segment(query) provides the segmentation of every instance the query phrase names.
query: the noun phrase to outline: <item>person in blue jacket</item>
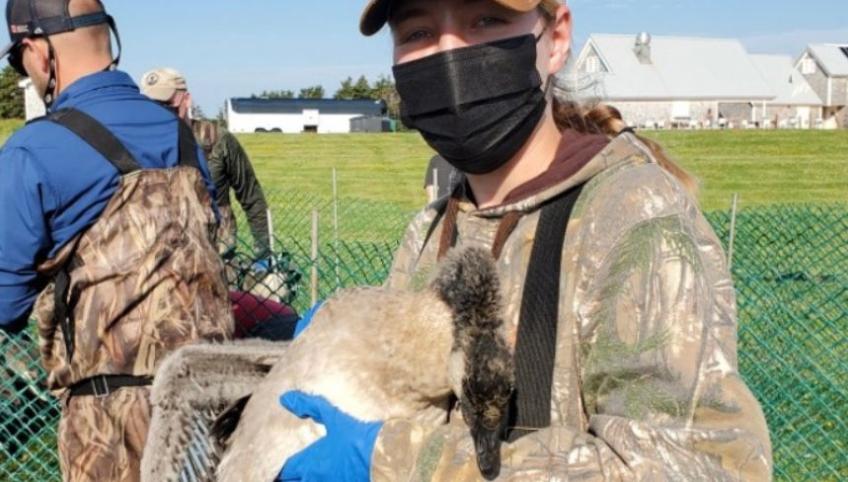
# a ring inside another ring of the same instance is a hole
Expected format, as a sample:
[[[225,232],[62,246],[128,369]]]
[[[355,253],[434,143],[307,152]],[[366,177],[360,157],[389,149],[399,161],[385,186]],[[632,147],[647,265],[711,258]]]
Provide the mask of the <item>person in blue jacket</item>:
[[[58,434],[63,480],[82,481],[137,480],[150,415],[149,386],[159,361],[176,348],[199,339],[226,340],[233,334],[233,320],[214,237],[217,220],[214,186],[201,150],[173,113],[142,95],[130,76],[116,69],[121,54],[113,57],[110,29],[117,35],[115,24],[99,0],[8,0],[7,21],[12,42],[1,53],[20,74],[30,77],[48,108],[48,115],[25,126],[13,135],[0,152],[0,329],[12,333],[24,330],[32,316],[37,319],[48,387],[62,397],[62,416]]]

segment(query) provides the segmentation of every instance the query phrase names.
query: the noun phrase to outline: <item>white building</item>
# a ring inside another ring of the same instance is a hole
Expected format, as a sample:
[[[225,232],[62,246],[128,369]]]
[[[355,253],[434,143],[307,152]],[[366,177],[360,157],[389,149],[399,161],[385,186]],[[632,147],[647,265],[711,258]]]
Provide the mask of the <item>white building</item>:
[[[764,79],[769,83],[776,93],[776,97],[766,102],[761,108],[764,113],[765,124],[770,127],[785,128],[799,128],[804,129],[822,126],[822,101],[802,74],[794,66],[791,56],[773,55],[751,55],[752,60]]]
[[[823,102],[822,109],[825,128],[848,128],[848,44],[810,44],[796,61],[796,66],[804,76]]]
[[[599,99],[618,108],[627,122],[638,127],[811,127],[817,124],[821,101],[803,77],[796,72],[788,59],[750,55],[738,40],[732,39],[653,36],[644,33],[637,35],[616,35],[596,34],[591,36],[566,76],[592,78],[598,85],[595,89]]]
[[[24,91],[24,97],[26,120],[28,121],[34,118],[42,116],[46,114],[46,107],[43,101],[36,91],[32,82],[29,78],[25,78],[18,83],[18,87]]]
[[[227,115],[228,129],[235,133],[273,132],[290,133],[351,133],[351,120],[365,116],[384,116],[386,108],[382,101],[364,100],[303,99],[274,99],[234,98],[227,101]]]

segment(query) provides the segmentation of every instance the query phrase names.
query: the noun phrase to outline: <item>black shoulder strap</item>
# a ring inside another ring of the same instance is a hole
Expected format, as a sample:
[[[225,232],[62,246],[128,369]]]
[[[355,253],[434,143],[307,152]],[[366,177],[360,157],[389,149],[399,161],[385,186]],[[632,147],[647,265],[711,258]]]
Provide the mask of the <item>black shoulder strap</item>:
[[[575,204],[582,190],[582,186],[577,186],[542,207],[525,281],[515,355],[515,390],[510,404],[507,440],[513,441],[536,430],[549,426],[551,421],[551,399],[556,350],[560,294],[559,290],[562,267],[562,255],[568,223]]]
[[[66,128],[78,136],[102,155],[118,170],[121,175],[126,175],[141,169],[141,167],[120,141],[104,126],[94,118],[78,110],[72,109],[58,111],[46,116],[45,120],[49,120]]]
[[[436,207],[436,215],[431,223],[425,236],[424,241],[422,245],[421,252],[426,248],[435,231],[441,222],[446,212],[448,203],[445,202],[440,205]]]
[[[179,164],[180,166],[200,168],[197,152],[197,143],[191,126],[186,122],[178,119],[179,129],[178,143],[179,145]]]

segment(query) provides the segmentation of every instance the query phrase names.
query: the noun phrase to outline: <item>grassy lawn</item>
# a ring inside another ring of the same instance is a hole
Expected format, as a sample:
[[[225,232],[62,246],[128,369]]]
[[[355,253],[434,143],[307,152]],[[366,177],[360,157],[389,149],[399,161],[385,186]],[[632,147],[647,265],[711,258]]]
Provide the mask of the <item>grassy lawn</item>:
[[[661,142],[674,157],[702,181],[702,206],[706,211],[727,209],[733,193],[739,192],[743,206],[777,203],[848,202],[848,131],[657,131],[646,134]],[[395,203],[412,209],[423,204],[423,172],[432,152],[417,134],[294,136],[267,134],[239,135],[263,182],[271,190],[278,187],[328,194],[331,189],[331,169],[338,169],[340,195]]]
[[[268,134],[248,134],[238,136],[251,158],[264,187],[270,191],[279,189],[303,191],[329,196],[332,190],[332,168],[337,170],[340,197],[353,197],[397,204],[409,209],[414,209],[424,204],[423,176],[427,163],[434,153],[417,134],[294,135]]]
[[[0,119],[0,140],[5,141],[14,131],[18,129],[23,125],[23,121],[19,120],[9,119]]]
[[[740,193],[742,207],[778,203],[823,203],[848,202],[848,131],[656,131],[644,133],[661,143],[684,166],[702,181],[701,206],[707,211],[728,209],[733,193]],[[250,134],[239,136],[267,190],[303,191],[328,197],[331,191],[332,168],[337,168],[340,196],[392,203],[406,209],[415,209],[424,204],[423,172],[433,152],[416,133],[399,134],[304,135]],[[0,140],[21,126],[21,121],[0,121]]]
[[[739,193],[742,206],[782,203],[819,203],[848,202],[848,130],[836,131],[697,131],[693,132],[677,131],[652,132],[647,135],[662,143],[675,158],[702,181],[702,206],[707,211],[727,209],[733,193]]]

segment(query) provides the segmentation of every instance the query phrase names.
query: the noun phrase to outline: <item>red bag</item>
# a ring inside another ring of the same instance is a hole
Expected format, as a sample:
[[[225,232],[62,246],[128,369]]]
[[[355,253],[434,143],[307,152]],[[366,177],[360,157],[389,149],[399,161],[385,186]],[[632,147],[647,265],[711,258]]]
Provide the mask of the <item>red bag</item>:
[[[284,318],[297,317],[296,311],[292,308],[286,305],[248,293],[231,291],[229,295],[232,304],[235,321],[235,330],[234,337],[238,339],[243,338],[255,328],[259,324],[277,319]]]

